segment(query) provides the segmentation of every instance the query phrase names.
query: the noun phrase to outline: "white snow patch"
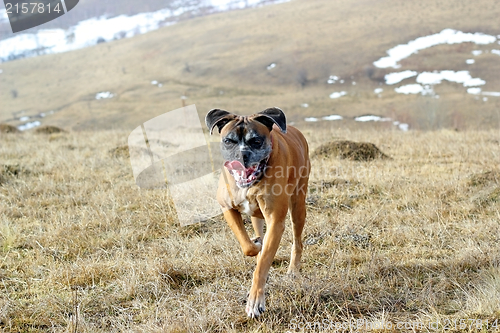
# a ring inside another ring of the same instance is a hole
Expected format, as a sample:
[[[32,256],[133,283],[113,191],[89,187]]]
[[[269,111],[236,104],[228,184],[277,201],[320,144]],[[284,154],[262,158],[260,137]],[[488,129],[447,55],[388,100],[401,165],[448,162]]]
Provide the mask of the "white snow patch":
[[[384,118],[379,116],[373,115],[362,115],[364,116],[359,116],[354,118],[354,120],[359,122],[378,121],[384,122],[387,121],[392,121],[392,119],[390,118]]]
[[[472,53],[474,56],[477,56],[482,54],[484,52],[481,50],[473,50]]]
[[[422,85],[418,84],[409,84],[394,89],[397,93],[410,94],[418,94],[423,92],[424,91],[424,87]]]
[[[4,70],[0,69],[0,74],[4,72],[2,71]]]
[[[356,85],[356,81],[355,83],[353,80],[352,85]]]
[[[33,121],[35,122],[30,122],[17,126],[18,130],[23,131],[36,127],[40,126],[41,125],[40,121]]]
[[[482,95],[491,96],[500,97],[500,92],[482,92]]]
[[[308,103],[303,103],[302,102],[301,107],[308,108],[309,107]]]
[[[400,123],[399,125],[398,123],[398,128],[403,131],[405,131],[405,132],[409,130],[409,124],[405,123]]]
[[[392,73],[388,74],[384,76],[386,83],[386,84],[391,85],[398,83],[405,79],[416,76],[418,74],[416,71],[406,70],[407,71]]]
[[[379,94],[383,92],[383,88],[376,88],[374,91],[375,94]]]
[[[467,91],[467,93],[471,94],[475,94],[476,95],[481,93],[481,88],[468,88]]]
[[[322,117],[323,120],[332,121],[338,120],[342,120],[343,118],[342,116],[338,115],[330,115],[328,116]]]
[[[500,55],[500,50],[494,49],[493,50],[492,48],[491,53],[495,54]]]
[[[483,97],[483,101],[485,102],[489,99],[487,97]]]
[[[434,46],[442,44],[454,44],[468,42],[472,42],[476,44],[489,44],[495,42],[496,38],[495,36],[487,35],[480,33],[466,33],[451,29],[445,29],[439,33],[422,37],[420,37],[405,44],[399,45],[387,51],[388,57],[383,57],[373,63],[377,68],[397,68],[401,67],[398,62],[421,50]]]
[[[158,83],[158,81],[154,80],[152,81],[151,82],[152,85],[157,85]]]
[[[475,62],[475,60],[473,59],[467,59],[466,62],[466,64],[474,64]]]
[[[328,96],[331,98],[334,99],[339,98],[346,95],[348,93],[345,91],[342,91],[338,92],[334,92]]]
[[[100,92],[96,94],[95,99],[99,100],[100,99],[108,99],[114,97],[114,93],[113,95],[112,93],[108,91],[109,92]]]
[[[31,118],[28,116],[22,116],[24,117],[20,117],[19,120],[20,121],[24,122],[29,120]]]
[[[334,75],[330,75],[329,79],[327,81],[328,84],[332,84],[339,80],[339,77]]]
[[[318,118],[314,117],[306,117],[304,120],[307,122],[317,122],[318,120]]]
[[[439,72],[426,72],[420,73],[417,77],[416,82],[423,84],[430,84],[432,85],[441,83],[442,80],[446,80],[451,82],[462,83],[465,87],[472,86],[483,85],[487,82],[479,78],[472,78],[468,71],[456,71],[446,70]]]
[[[276,67],[276,63],[271,63],[271,64],[267,66],[267,70],[270,70],[275,68]]]

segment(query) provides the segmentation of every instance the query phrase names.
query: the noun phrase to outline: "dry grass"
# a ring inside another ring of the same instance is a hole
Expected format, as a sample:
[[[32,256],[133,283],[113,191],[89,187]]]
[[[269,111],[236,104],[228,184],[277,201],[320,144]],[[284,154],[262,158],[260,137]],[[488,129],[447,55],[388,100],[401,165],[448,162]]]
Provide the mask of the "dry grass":
[[[0,329],[6,332],[233,332],[241,331],[260,332],[286,331],[292,319],[302,322],[327,319],[338,322],[362,318],[395,322],[399,320],[428,321],[463,318],[497,319],[500,315],[499,249],[500,219],[499,165],[499,132],[422,132],[321,130],[305,128],[312,150],[333,139],[372,142],[393,158],[366,162],[315,158],[308,203],[308,217],[305,233],[306,246],[301,279],[291,280],[285,276],[291,241],[289,228],[285,233],[267,284],[267,309],[262,319],[256,321],[245,318],[243,301],[250,286],[254,260],[243,256],[230,230],[220,218],[182,228],[176,223],[171,202],[164,190],[139,190],[134,184],[129,161],[122,147],[128,133],[118,132],[35,134],[0,134],[1,177],[0,196]]]

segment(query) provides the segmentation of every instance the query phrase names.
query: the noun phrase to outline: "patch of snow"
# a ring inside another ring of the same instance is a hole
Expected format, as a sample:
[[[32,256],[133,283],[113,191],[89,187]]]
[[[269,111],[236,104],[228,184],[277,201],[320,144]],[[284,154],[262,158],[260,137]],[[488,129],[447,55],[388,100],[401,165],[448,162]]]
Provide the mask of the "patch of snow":
[[[483,97],[483,101],[485,102],[489,99],[487,97]]]
[[[405,85],[394,89],[397,93],[410,94],[418,94],[423,92],[424,91],[424,87],[422,85],[418,84],[408,84],[410,85]]]
[[[466,64],[474,64],[475,62],[475,60],[473,59],[467,59],[466,62]]]
[[[271,64],[267,66],[267,70],[270,70],[275,68],[276,67],[276,63],[271,63]]]
[[[159,83],[158,86],[160,88],[163,86],[162,83]]]
[[[28,116],[22,116],[24,117],[20,117],[19,120],[20,121],[24,122],[29,120],[31,118]]]
[[[306,117],[304,120],[307,122],[317,122],[318,120],[318,118],[314,117]]]
[[[417,77],[416,82],[423,84],[430,84],[432,85],[441,83],[442,80],[446,80],[451,82],[462,83],[465,87],[472,86],[483,85],[487,82],[479,78],[472,78],[468,71],[456,71],[446,70],[439,72],[426,72],[420,73]]]
[[[0,74],[4,72],[2,71],[4,70],[0,69]]]
[[[398,128],[403,131],[405,131],[405,132],[409,130],[409,124],[405,123],[400,123],[399,125],[398,123]]]
[[[398,62],[421,50],[442,44],[454,44],[468,42],[472,42],[476,44],[489,44],[496,41],[496,37],[480,33],[466,33],[451,29],[444,29],[439,33],[418,38],[409,42],[406,44],[402,44],[388,50],[387,52],[388,56],[387,57],[383,57],[373,63],[378,68],[399,68],[402,66]]]
[[[481,50],[473,50],[472,53],[474,56],[477,56],[482,54],[484,52]]]
[[[327,81],[328,84],[332,84],[339,80],[339,77],[334,75],[330,75],[329,79]]]
[[[152,81],[151,82],[152,85],[157,85],[158,83],[158,81],[154,80]]]
[[[334,92],[328,96],[331,98],[334,99],[339,98],[346,95],[347,94],[346,91],[343,91],[339,92]]]
[[[468,88],[467,91],[467,93],[477,95],[481,93],[481,88]]]
[[[364,116],[359,116],[354,118],[354,120],[359,122],[378,121],[384,122],[387,121],[392,121],[392,119],[390,118],[384,118],[379,116],[373,115],[362,115]]]
[[[376,88],[374,91],[375,94],[379,94],[383,92],[383,88]]]
[[[114,97],[114,93],[113,95],[112,93],[108,91],[109,92],[100,92],[96,94],[95,98],[96,100],[103,99],[108,99]]]
[[[500,97],[500,92],[482,92],[482,95],[491,96]]]
[[[353,80],[352,85],[356,85],[356,81],[355,83]]]
[[[340,83],[343,84],[344,82],[343,78],[341,81],[340,79]]]
[[[310,106],[306,103],[302,103],[301,106],[302,107],[306,108]]]
[[[41,125],[40,121],[33,121],[35,122],[31,122],[27,123],[17,126],[17,129],[21,131],[24,131],[32,128],[37,127]]]
[[[322,117],[323,120],[332,121],[338,120],[342,120],[343,118],[342,116],[338,115],[330,115],[328,116]]]
[[[491,53],[495,54],[500,55],[500,50],[494,49],[490,51],[492,52]]]
[[[39,117],[43,118],[47,115],[46,114],[42,112],[42,113],[39,114]]]
[[[386,82],[386,84],[391,85],[398,83],[405,79],[416,76],[418,74],[416,71],[406,70],[407,71],[392,73],[388,74],[384,76],[384,78]]]

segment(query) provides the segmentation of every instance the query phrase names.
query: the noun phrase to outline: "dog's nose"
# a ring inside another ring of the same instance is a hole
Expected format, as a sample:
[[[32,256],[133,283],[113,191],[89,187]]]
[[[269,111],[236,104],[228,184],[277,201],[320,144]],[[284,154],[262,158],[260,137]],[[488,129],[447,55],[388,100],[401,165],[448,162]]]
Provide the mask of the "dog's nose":
[[[243,160],[243,163],[246,167],[250,159],[250,152],[248,151],[243,151],[241,152]]]

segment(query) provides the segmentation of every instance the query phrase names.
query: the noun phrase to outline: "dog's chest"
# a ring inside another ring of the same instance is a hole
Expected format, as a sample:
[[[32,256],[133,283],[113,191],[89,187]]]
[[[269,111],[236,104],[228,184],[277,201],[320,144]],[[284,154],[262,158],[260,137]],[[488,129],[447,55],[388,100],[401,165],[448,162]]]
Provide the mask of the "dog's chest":
[[[234,197],[234,204],[240,213],[244,213],[251,216],[258,210],[258,205],[256,201],[254,196],[248,195],[248,189],[239,189],[239,190]]]

